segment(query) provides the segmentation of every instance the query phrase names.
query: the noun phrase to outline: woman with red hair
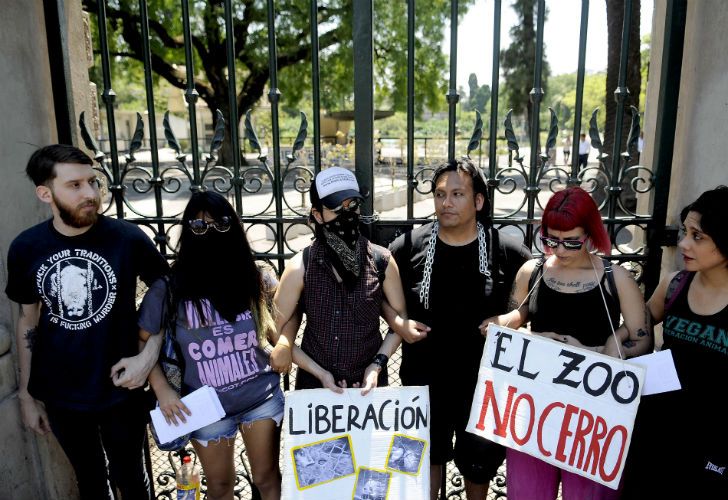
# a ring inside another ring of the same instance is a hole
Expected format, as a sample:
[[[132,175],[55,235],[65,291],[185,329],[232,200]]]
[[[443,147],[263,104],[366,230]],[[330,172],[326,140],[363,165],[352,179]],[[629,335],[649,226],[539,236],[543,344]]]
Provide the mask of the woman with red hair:
[[[546,206],[542,218],[540,239],[545,255],[524,264],[518,272],[509,304],[514,309],[508,313],[485,320],[480,327],[484,334],[488,323],[517,328],[530,321],[530,330],[534,333],[570,345],[617,357],[630,357],[645,353],[651,349],[652,341],[643,296],[628,271],[594,254],[598,251],[609,255],[611,244],[594,200],[580,187],[571,187],[553,195]],[[617,499],[620,492],[515,450],[507,449],[507,487],[509,499],[552,500],[556,498],[560,481],[564,499]],[[622,315],[624,323],[619,335],[615,334]]]

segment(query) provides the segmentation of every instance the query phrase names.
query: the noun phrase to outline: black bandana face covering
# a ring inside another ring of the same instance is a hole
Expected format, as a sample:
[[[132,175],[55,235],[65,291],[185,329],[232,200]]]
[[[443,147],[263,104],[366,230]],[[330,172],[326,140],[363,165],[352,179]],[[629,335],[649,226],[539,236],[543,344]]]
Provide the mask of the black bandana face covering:
[[[351,286],[359,278],[361,267],[361,257],[358,242],[360,234],[359,225],[359,214],[355,212],[343,211],[336,219],[322,224],[323,231],[325,238],[325,244],[334,267],[347,285]]]

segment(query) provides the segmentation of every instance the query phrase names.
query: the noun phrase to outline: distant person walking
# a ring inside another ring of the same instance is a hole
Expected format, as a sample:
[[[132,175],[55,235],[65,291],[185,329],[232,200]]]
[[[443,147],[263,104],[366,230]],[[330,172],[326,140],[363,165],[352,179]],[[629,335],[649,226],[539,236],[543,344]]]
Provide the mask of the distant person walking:
[[[586,134],[580,134],[579,149],[579,164],[580,168],[586,168],[590,151],[591,150],[590,143],[586,138]]]
[[[568,134],[562,141],[562,149],[564,161],[564,165],[568,167],[572,146],[572,142],[571,138]]]

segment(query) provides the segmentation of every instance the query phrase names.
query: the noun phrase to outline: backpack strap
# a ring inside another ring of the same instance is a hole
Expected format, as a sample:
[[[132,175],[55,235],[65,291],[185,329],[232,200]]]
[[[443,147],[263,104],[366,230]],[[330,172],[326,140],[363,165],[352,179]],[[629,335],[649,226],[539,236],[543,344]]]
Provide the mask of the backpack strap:
[[[607,282],[609,292],[612,297],[617,296],[618,298],[618,291],[614,277],[613,266],[612,262],[604,258],[602,258],[604,269],[604,277]]]
[[[389,257],[380,247],[376,245],[372,245],[373,252],[373,256],[377,270],[377,274],[380,285],[384,283],[387,268],[389,264]]]
[[[528,310],[531,317],[537,312],[537,300],[540,281],[544,271],[543,267],[546,259],[543,257],[537,261],[536,266],[529,277],[528,290],[531,291],[528,302]]]
[[[486,257],[488,260],[488,269],[491,275],[485,277],[486,284],[485,289],[486,297],[491,297],[494,293],[494,289],[498,288],[500,290],[504,288],[506,279],[504,268],[500,264],[501,258],[505,254],[505,249],[501,247],[499,236],[499,232],[494,226],[489,226],[488,231],[490,239]],[[507,297],[510,290],[505,288],[503,297]]]
[[[310,256],[311,245],[307,246],[303,249],[302,264],[305,272],[306,265],[309,260]]]
[[[614,276],[613,263],[607,259],[602,257],[604,269],[604,275],[603,279],[608,283],[604,294],[605,298],[615,303],[616,307],[616,318],[618,321],[621,316],[621,307],[619,299],[619,293]],[[615,320],[611,316],[607,309],[607,315],[610,320]]]
[[[691,281],[689,278],[692,273],[685,270],[681,270],[671,280],[667,288],[665,296],[665,304],[664,308],[666,312],[669,310],[686,285]]]

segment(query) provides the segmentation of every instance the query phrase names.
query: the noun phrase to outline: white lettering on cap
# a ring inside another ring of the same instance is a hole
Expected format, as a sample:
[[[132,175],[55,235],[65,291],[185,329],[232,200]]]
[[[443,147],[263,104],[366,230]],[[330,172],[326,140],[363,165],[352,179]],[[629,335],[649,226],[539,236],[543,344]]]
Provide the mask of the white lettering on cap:
[[[348,170],[340,167],[332,167],[323,170],[317,175],[315,179],[317,191],[320,198],[324,198],[334,193],[349,190],[359,191],[359,187],[355,175]]]

